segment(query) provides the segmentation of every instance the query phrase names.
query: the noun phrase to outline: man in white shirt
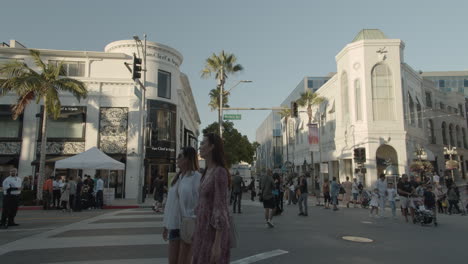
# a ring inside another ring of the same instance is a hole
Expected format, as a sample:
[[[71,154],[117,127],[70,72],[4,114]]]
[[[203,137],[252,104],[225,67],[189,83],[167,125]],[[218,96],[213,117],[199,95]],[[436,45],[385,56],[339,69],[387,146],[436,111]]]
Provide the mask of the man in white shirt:
[[[387,190],[387,186],[388,186],[387,182],[385,178],[385,174],[381,174],[379,179],[376,184],[376,188],[378,189],[380,198],[379,199],[379,204],[380,210],[379,208],[380,217],[383,217],[384,215],[385,204],[386,200]]]
[[[17,213],[19,202],[19,196],[21,192],[22,186],[22,180],[18,177],[16,168],[12,168],[10,171],[10,176],[5,179],[2,184],[4,194],[2,215],[0,224],[0,228],[5,229],[9,226],[19,226],[15,223],[14,219]]]
[[[103,205],[103,196],[104,182],[101,178],[101,176],[97,176],[96,187],[96,206],[97,208],[102,209]]]
[[[353,181],[352,186],[352,190],[353,202],[355,209],[357,206],[357,199],[358,201],[359,192],[358,183],[356,178],[354,178]]]

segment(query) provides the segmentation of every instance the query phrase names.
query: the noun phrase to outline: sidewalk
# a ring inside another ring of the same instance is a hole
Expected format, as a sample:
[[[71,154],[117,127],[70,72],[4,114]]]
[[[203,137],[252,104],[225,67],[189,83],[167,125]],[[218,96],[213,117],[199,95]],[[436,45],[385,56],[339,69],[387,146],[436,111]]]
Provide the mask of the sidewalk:
[[[103,206],[103,209],[123,209],[144,208],[150,208],[153,206],[154,200],[152,199],[146,199],[144,203],[140,204],[138,204],[136,199],[115,199],[109,204]],[[19,206],[18,210],[42,210],[43,206]],[[0,208],[0,211],[2,211],[2,208]]]

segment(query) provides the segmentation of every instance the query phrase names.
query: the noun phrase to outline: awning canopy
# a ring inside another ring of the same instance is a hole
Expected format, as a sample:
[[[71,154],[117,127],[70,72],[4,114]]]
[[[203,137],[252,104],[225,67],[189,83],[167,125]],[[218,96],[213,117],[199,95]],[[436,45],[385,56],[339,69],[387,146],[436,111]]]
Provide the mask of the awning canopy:
[[[118,170],[125,170],[125,164],[118,161],[108,156],[97,148],[92,146],[92,148],[84,152],[68,158],[60,160],[55,163],[55,169],[95,169]]]

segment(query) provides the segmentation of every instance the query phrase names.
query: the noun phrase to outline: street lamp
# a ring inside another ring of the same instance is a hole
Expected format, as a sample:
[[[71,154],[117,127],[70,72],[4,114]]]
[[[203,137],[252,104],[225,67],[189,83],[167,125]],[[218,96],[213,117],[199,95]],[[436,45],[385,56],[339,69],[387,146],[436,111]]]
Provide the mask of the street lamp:
[[[141,152],[140,161],[141,162],[140,167],[138,183],[138,195],[137,199],[138,203],[144,203],[143,194],[144,196],[143,189],[143,184],[145,173],[144,162],[146,149],[144,144],[145,140],[145,127],[147,114],[146,103],[146,78],[147,66],[146,62],[147,48],[147,36],[148,35],[144,34],[144,42],[137,36],[132,36],[135,41],[137,49],[138,57],[140,57],[140,49],[142,49],[143,59],[143,85],[141,85],[142,94],[141,103],[140,113],[141,139],[139,143]]]
[[[250,83],[253,81],[247,80],[240,80],[232,87],[225,92],[224,89],[224,82],[220,82],[219,87],[220,87],[219,100],[219,134],[222,139],[223,128],[222,130],[223,120],[223,96],[229,94],[231,90],[241,83]]]
[[[444,153],[445,155],[449,155],[449,161],[453,161],[452,156],[453,155],[457,155],[456,147],[452,147],[450,144],[449,147],[444,147]],[[450,167],[449,169],[451,170],[452,181],[454,181],[454,171],[453,173],[454,168]]]
[[[427,158],[427,154],[423,147],[422,147],[419,145],[417,145],[415,149],[414,154],[418,159],[418,160],[421,164],[422,160]],[[422,182],[424,183],[426,182],[426,178],[425,171],[421,171],[420,174]]]

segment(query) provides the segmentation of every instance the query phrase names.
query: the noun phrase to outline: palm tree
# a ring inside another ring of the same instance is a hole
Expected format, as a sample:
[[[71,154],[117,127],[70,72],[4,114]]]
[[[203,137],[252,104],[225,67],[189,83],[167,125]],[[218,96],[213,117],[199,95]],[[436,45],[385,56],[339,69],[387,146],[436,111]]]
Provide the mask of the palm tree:
[[[215,88],[217,89],[212,89],[209,94],[210,98],[210,102],[209,102],[208,106],[210,106],[211,111],[213,111],[217,109],[219,109],[220,102],[219,97],[220,92],[220,88]],[[222,99],[223,103],[223,107],[229,107],[228,102],[228,94],[224,94]]]
[[[12,108],[13,119],[17,119],[23,112],[27,105],[33,101],[38,103],[42,100],[44,105],[43,110],[40,157],[39,177],[38,181],[37,196],[38,201],[42,199],[42,186],[44,178],[47,137],[47,118],[49,114],[56,120],[60,115],[61,109],[61,105],[59,97],[59,92],[68,92],[72,94],[79,100],[87,97],[87,91],[86,86],[83,82],[70,78],[63,77],[65,73],[61,63],[58,65],[50,64],[46,64],[41,60],[39,51],[35,50],[30,50],[30,54],[34,62],[36,67],[40,69],[40,72],[36,72],[25,63],[17,61],[12,61],[0,66],[0,74],[7,78],[0,80],[0,96],[4,96],[11,92],[15,92],[19,99]]]
[[[286,106],[282,106],[282,108],[278,113],[282,118],[283,119],[284,117],[284,122],[286,130],[286,141],[287,139],[286,146],[287,147],[286,150],[287,154],[286,161],[289,161],[289,143],[288,126],[288,121],[292,110]]]
[[[220,92],[224,94],[224,85],[229,74],[233,74],[239,72],[243,70],[243,68],[240,64],[236,64],[237,60],[236,56],[233,54],[225,53],[223,49],[217,56],[214,52],[209,58],[206,59],[204,68],[203,69],[201,75],[202,78],[207,78],[214,74],[219,88],[218,97],[220,94]],[[219,133],[221,135],[223,134],[221,129],[222,125],[222,115],[221,106],[225,105],[222,103],[224,95],[220,99],[221,102],[218,102]],[[211,97],[211,91],[210,94]]]
[[[325,101],[325,98],[320,96],[316,93],[309,89],[305,92],[301,94],[299,99],[297,102],[301,107],[307,106],[308,122],[310,125],[312,118],[312,106],[319,105],[324,101]]]

